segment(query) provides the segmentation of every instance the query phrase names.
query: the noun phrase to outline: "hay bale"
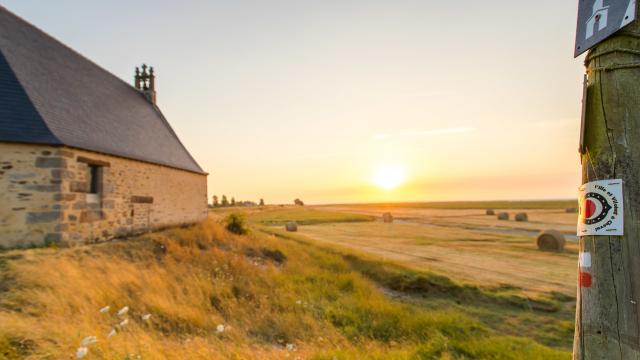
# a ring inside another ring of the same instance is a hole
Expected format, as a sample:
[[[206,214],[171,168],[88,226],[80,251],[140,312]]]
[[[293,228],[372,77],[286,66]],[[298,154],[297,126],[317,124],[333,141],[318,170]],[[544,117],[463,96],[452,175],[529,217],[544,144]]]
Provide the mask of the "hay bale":
[[[294,221],[289,221],[291,222],[287,222],[285,226],[286,230],[287,231],[292,232],[296,232],[298,229],[298,224]]]
[[[492,209],[487,209],[486,211],[486,215],[495,215],[495,211]]]
[[[548,229],[550,230],[545,230],[540,233],[537,238],[537,245],[539,250],[544,251],[563,252],[566,241],[563,234],[556,230]]]
[[[506,212],[500,212],[502,213],[498,213],[497,218],[499,220],[509,220],[509,214]]]
[[[527,213],[521,212],[523,213],[517,213],[515,216],[515,221],[522,222],[526,222],[528,221],[528,217]]]
[[[567,213],[577,213],[578,211],[578,209],[576,208],[566,208],[565,211]]]
[[[391,213],[387,212],[385,212],[384,214],[383,212],[382,218],[384,223],[393,223],[394,218],[393,217]]]

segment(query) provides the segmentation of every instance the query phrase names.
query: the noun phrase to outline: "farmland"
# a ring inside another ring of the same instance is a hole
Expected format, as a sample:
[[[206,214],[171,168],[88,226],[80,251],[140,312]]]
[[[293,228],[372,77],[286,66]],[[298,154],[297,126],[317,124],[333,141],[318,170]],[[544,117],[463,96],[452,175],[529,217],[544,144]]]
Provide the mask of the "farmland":
[[[428,204],[338,205],[315,207],[314,212],[343,213],[347,216],[365,215],[373,217],[374,221],[346,223],[314,223],[313,219],[304,218],[310,225],[301,226],[295,236],[277,227],[267,227],[267,231],[338,251],[366,254],[373,259],[419,273],[426,272],[444,277],[464,286],[478,287],[493,294],[522,300],[531,307],[555,309],[545,314],[539,314],[526,319],[533,324],[555,323],[555,331],[563,327],[567,331],[549,343],[559,344],[566,349],[571,347],[576,287],[576,269],[577,245],[574,234],[577,214],[565,211],[565,207],[575,204],[570,201],[553,202],[518,202],[516,209],[499,207],[513,205],[513,202],[471,203],[451,203],[446,206],[438,202],[434,207]],[[564,252],[560,253],[538,251],[534,237],[543,229],[555,229],[565,234],[568,241]],[[503,315],[509,312],[493,308],[491,317],[470,305],[464,308],[500,329],[505,324],[486,319],[494,317],[511,324],[524,314],[515,315],[508,322]],[[295,212],[295,208],[272,208],[262,212],[259,217],[261,223],[267,222],[271,213],[281,221],[288,220],[284,214]],[[486,207],[510,213],[510,220],[504,221],[485,214]],[[529,221],[517,222],[513,220],[515,213],[527,211]],[[391,212],[395,219],[394,223],[383,223],[380,216],[385,212]],[[424,306],[432,306],[434,302],[421,300]],[[529,336],[537,338],[534,330]],[[417,301],[414,296],[408,301]],[[308,215],[315,214],[306,209]]]
[[[571,244],[563,254],[537,252],[530,238],[517,232],[566,221],[567,229],[574,214],[563,214],[558,210],[531,211],[531,223],[497,222],[476,210],[418,208],[395,208],[393,225],[380,222],[380,208],[349,206],[313,207],[285,207],[220,208],[211,212],[210,219],[193,227],[173,229],[100,244],[64,249],[51,248],[5,251],[0,257],[0,359],[71,358],[84,338],[96,335],[97,343],[90,345],[88,358],[105,359],[168,358],[219,359],[569,359],[573,332],[575,246]],[[234,235],[223,226],[230,213],[246,217],[247,235]],[[300,223],[299,232],[286,232],[281,224],[293,219]],[[509,262],[509,271],[481,271]],[[126,305],[128,314],[118,314]]]

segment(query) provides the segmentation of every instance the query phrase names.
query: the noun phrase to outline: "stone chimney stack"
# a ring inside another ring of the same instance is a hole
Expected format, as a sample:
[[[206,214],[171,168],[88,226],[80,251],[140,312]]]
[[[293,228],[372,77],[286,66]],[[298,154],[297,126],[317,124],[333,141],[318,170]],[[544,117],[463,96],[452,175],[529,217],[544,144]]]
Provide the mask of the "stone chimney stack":
[[[145,64],[141,65],[142,72],[137,66],[135,70],[134,83],[135,88],[139,90],[144,94],[148,101],[155,105],[156,103],[155,78],[154,71],[153,67],[149,67]]]

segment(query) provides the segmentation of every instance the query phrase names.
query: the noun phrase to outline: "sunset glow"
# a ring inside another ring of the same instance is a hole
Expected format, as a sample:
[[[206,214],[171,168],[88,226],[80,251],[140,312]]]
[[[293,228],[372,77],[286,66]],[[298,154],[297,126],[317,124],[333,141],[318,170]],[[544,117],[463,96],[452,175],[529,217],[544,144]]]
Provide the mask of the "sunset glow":
[[[406,178],[406,171],[404,167],[399,165],[382,165],[377,168],[373,176],[373,181],[376,185],[385,190],[392,190],[396,188],[404,183]]]
[[[76,15],[71,17],[61,8],[33,0],[6,0],[1,4],[31,21],[130,84],[135,64],[146,62],[157,70],[158,105],[181,140],[204,170],[208,172],[208,195],[255,201],[263,198],[267,204],[291,203],[297,197],[309,204],[368,202],[572,198],[580,178],[580,165],[575,148],[580,127],[583,63],[567,55],[575,28],[575,3],[545,0],[528,7],[518,2],[493,2],[501,11],[497,12],[483,2],[464,1],[465,12],[460,11],[460,2],[308,2],[285,1],[276,7],[260,1],[230,1],[161,2],[146,10],[145,18],[152,22],[138,27],[138,15],[127,1],[95,2],[64,0]],[[492,54],[469,60],[469,53]],[[469,41],[471,36],[484,41]]]

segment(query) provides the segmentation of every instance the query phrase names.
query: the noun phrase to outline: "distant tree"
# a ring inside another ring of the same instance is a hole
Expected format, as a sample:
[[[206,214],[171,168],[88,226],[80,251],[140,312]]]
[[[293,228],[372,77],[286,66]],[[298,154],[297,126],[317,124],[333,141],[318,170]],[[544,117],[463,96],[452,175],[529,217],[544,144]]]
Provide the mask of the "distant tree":
[[[233,196],[231,199],[231,206],[235,206],[236,204],[235,199]]]
[[[261,198],[259,201],[259,205],[262,206],[266,205],[265,204],[264,201],[265,200]]]
[[[219,205],[219,201],[217,196],[215,194],[212,199],[212,203],[213,207],[218,207]]]
[[[222,195],[221,201],[221,205],[222,207],[226,207],[229,206],[229,203],[227,199],[226,195]]]
[[[254,202],[250,201],[238,201],[234,204],[236,204],[236,206],[246,207],[250,207],[258,205]]]
[[[294,204],[298,206],[304,206],[304,202],[298,198],[297,198],[294,200]]]

